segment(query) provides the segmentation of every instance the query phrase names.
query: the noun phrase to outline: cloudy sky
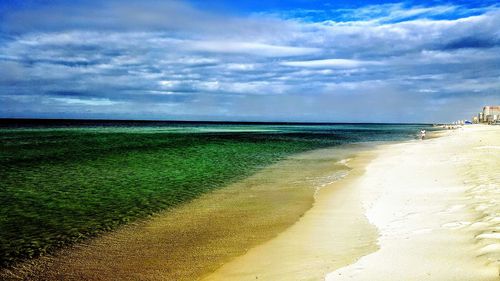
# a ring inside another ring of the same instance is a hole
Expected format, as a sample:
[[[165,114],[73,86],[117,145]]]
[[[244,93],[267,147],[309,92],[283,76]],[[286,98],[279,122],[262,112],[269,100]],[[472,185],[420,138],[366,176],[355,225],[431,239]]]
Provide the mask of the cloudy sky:
[[[468,118],[485,104],[500,104],[500,5],[492,1],[432,1],[418,2],[289,0],[277,1],[194,0],[190,1],[22,1],[2,0],[0,6],[0,117],[90,118],[135,119],[365,122],[437,122]]]

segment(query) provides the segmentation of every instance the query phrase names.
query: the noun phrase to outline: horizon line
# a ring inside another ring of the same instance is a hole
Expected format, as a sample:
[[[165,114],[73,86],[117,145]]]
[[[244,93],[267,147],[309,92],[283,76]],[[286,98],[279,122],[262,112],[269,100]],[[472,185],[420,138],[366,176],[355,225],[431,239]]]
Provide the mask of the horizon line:
[[[434,123],[418,122],[344,122],[312,121],[303,122],[305,121],[248,121],[240,120],[236,121],[218,120],[189,120],[161,119],[114,119],[92,118],[44,118],[22,117],[0,117],[0,124],[5,124],[4,121],[67,121],[71,122],[75,121],[112,122],[132,122],[151,123],[155,122],[174,123],[200,123],[215,124],[219,123],[246,124],[275,124],[279,125],[283,124],[312,125],[342,124],[381,124],[404,125],[421,125],[446,124],[438,122]]]

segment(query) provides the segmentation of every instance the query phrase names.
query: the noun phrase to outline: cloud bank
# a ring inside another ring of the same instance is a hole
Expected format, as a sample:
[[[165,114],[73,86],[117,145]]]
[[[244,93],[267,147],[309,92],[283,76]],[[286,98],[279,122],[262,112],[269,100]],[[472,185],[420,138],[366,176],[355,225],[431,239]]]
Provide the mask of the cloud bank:
[[[349,9],[331,7],[327,10],[293,10],[232,13],[200,8],[194,4],[178,1],[86,1],[71,5],[62,2],[49,5],[4,6],[0,12],[0,117],[42,117],[281,121],[376,122],[428,122],[447,121],[470,116],[484,104],[500,102],[500,8],[496,6],[465,7],[460,5],[409,6],[401,3],[365,6]]]

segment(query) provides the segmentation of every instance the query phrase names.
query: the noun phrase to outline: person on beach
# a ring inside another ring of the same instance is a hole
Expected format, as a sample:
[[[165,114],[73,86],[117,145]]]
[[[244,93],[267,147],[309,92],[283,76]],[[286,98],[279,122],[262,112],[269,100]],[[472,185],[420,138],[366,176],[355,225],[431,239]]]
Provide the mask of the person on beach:
[[[421,129],[423,130],[420,131],[420,136],[422,141],[424,139],[426,134],[426,130]]]

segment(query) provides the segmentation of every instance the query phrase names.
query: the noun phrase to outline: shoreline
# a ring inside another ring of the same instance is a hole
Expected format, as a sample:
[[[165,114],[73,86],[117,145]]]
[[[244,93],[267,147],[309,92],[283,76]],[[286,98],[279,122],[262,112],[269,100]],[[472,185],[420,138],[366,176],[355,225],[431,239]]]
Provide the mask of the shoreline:
[[[500,162],[500,153],[491,158],[491,151],[497,151],[500,147],[495,142],[500,135],[499,128],[478,126],[457,130],[439,132],[440,136],[421,141],[410,141],[394,144],[381,145],[371,152],[374,158],[361,168],[365,171],[351,181],[338,181],[338,188],[323,189],[314,206],[295,224],[272,240],[260,245],[222,267],[202,280],[208,281],[223,280],[358,280],[393,281],[405,280],[434,281],[453,280],[498,280],[500,249],[498,242],[499,200],[497,189],[500,181],[494,170]],[[475,150],[483,150],[480,156]]]
[[[356,187],[364,172],[366,165],[376,158],[376,149],[372,148],[358,153],[348,164],[351,169],[350,173],[346,177],[319,190],[315,203],[296,223],[274,238],[249,250],[245,255],[235,258],[230,262],[221,266],[218,270],[205,276],[201,281],[230,280],[321,280],[328,272],[354,262],[362,256],[377,250],[376,240],[378,235],[376,228],[371,225],[363,214],[363,207],[360,203],[360,192]]]
[[[75,280],[81,279],[102,280],[132,280],[136,279],[147,280],[173,279],[178,280],[192,280],[215,270],[235,257],[243,255],[251,248],[266,242],[296,223],[313,205],[317,190],[323,191],[324,187],[345,176],[349,169],[342,160],[350,157],[365,145],[347,145],[328,149],[321,149],[297,154],[277,163],[267,167],[250,177],[202,196],[191,202],[155,215],[151,218],[122,227],[115,231],[62,250],[51,256],[47,256],[23,263],[10,271],[4,271],[2,276],[14,280],[52,280],[56,279]]]

